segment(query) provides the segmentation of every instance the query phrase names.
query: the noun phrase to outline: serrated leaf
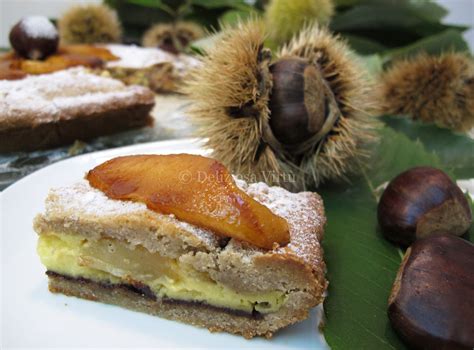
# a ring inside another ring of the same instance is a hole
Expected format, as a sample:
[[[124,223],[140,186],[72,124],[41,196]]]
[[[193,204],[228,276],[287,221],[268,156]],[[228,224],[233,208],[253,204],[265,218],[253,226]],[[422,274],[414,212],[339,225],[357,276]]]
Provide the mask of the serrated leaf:
[[[438,5],[427,2],[423,5],[406,1],[402,3],[386,1],[363,1],[362,3],[348,8],[347,10],[341,12],[334,17],[330,25],[331,29],[346,36],[353,35],[367,39],[387,47],[395,48],[409,45],[428,36],[432,36],[451,29],[461,32],[467,29],[467,27],[442,24],[438,19],[442,14]]]
[[[193,1],[177,0],[105,0],[108,4],[116,9],[124,28],[125,33],[128,39],[133,39],[138,42],[143,34],[152,24],[164,22],[171,22],[182,19],[193,21],[208,28],[218,28],[218,19],[224,12],[230,8],[237,8],[242,5],[241,1],[232,2],[232,6],[220,7],[214,7],[215,2],[209,3],[209,7],[204,7],[194,3]],[[249,6],[244,4],[247,8]]]
[[[377,228],[376,210],[377,206],[377,196],[376,187],[385,182],[389,181],[397,174],[414,166],[427,165],[443,168],[438,157],[426,150],[420,142],[411,141],[404,135],[386,127],[381,130],[381,141],[371,162],[372,166],[365,172],[365,176],[357,179],[348,187],[327,186],[319,190],[324,200],[328,221],[323,244],[328,271],[327,275],[329,282],[328,296],[324,304],[326,316],[324,335],[332,350],[361,349],[407,349],[392,330],[387,315],[387,300],[402,258],[403,251],[383,238]]]
[[[444,7],[429,0],[411,0],[412,6],[416,9],[418,13],[428,20],[433,21],[440,21],[449,13]]]
[[[471,225],[470,229],[461,237],[463,238],[473,243],[474,243],[474,225]],[[471,196],[470,194],[466,194],[466,197],[470,205],[471,209],[471,213],[473,213],[474,215],[474,204],[473,197],[474,199],[474,194]]]
[[[348,6],[352,6],[364,4],[404,4],[409,2],[411,0],[335,0],[335,5],[338,7],[342,6],[343,7]]]
[[[195,52],[201,55],[205,55],[207,51],[209,51],[221,37],[222,36],[222,32],[218,32],[193,42],[190,46],[191,49]]]
[[[410,168],[417,166],[433,166],[449,172],[449,168],[444,164],[435,153],[427,149],[421,141],[417,140],[411,140],[405,135],[390,128],[386,127],[382,129],[380,142],[375,146],[375,150],[371,160],[371,165],[368,171],[366,172],[368,181],[375,188],[390,180],[400,173]]]
[[[127,0],[127,2],[133,4],[147,7],[151,7],[160,8],[163,4],[163,2],[159,0]]]
[[[428,37],[418,41],[408,46],[401,48],[388,51],[384,53],[385,61],[410,57],[423,52],[430,54],[435,55],[450,51],[461,52],[469,51],[469,47],[459,31],[450,29],[439,34]]]
[[[347,31],[365,29],[371,29],[387,27],[413,27],[422,23],[422,19],[405,6],[386,4],[365,4],[363,5],[355,6],[351,9],[341,14],[334,17],[331,23],[331,28],[336,31]]]
[[[335,0],[334,3],[336,7],[343,7],[355,5],[358,1],[359,0]]]
[[[331,27],[336,30],[342,31],[364,29],[387,28],[410,28],[420,34],[428,34],[438,32],[447,28],[438,21],[447,13],[443,8],[436,4],[425,1],[421,3],[415,2],[404,2],[404,3],[389,1],[383,3],[378,0],[373,2],[367,1],[362,4],[354,6],[348,10],[336,16],[332,22]],[[460,26],[460,30],[466,29],[466,27]]]
[[[387,47],[371,39],[351,34],[344,34],[343,37],[348,43],[353,50],[362,55],[369,55],[387,50]]]
[[[338,7],[346,7],[360,5],[395,5],[407,7],[411,8],[424,19],[434,22],[437,22],[444,18],[449,12],[442,6],[436,3],[431,0],[336,0],[334,4]]]
[[[193,0],[190,2],[194,5],[200,6],[209,9],[213,9],[225,7],[239,9],[244,9],[250,7],[242,0]]]
[[[377,231],[376,212],[376,202],[367,183],[359,182],[346,191],[328,190],[319,191],[324,200],[328,223],[323,243],[326,263],[328,268],[327,277],[329,281],[328,295],[324,304],[326,319],[324,329],[325,338],[332,350],[361,349],[405,349],[391,328],[386,313],[387,300],[401,260],[400,251],[383,239]]]
[[[139,39],[145,30],[149,28],[152,24],[162,22],[169,22],[173,20],[173,16],[169,12],[163,11],[157,7],[152,7],[152,8],[136,4],[129,3],[128,1],[118,1],[112,3],[119,16],[122,23],[127,34],[132,33]]]
[[[375,54],[374,55],[362,56],[361,55],[360,59],[364,65],[367,70],[372,76],[377,78],[379,75],[383,70],[383,61],[382,59],[379,55]]]
[[[226,25],[233,26],[240,22],[244,21],[250,18],[256,18],[258,13],[258,12],[251,8],[250,8],[246,10],[231,10],[227,11],[220,17],[219,21],[222,27],[222,25]]]
[[[458,179],[465,179],[474,178],[474,140],[463,134],[456,133],[447,129],[440,128],[434,125],[411,120],[407,117],[384,116],[382,119],[387,125],[397,131],[401,132],[412,140],[418,140],[423,143],[424,147],[438,156],[442,162],[454,175]]]

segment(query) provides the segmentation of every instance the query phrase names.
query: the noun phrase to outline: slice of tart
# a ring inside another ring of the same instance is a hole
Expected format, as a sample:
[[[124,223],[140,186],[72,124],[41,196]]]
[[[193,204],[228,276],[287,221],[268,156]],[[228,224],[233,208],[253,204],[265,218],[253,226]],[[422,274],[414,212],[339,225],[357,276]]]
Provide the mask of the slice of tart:
[[[219,162],[203,157],[188,155],[138,156],[116,158],[103,164],[89,172],[86,179],[67,187],[52,189],[46,200],[46,211],[35,218],[34,227],[39,236],[38,253],[47,270],[50,291],[115,305],[207,328],[212,331],[223,331],[242,335],[247,338],[258,336],[270,337],[279,329],[307,318],[310,309],[322,302],[327,283],[324,277],[325,269],[320,243],[326,219],[321,198],[312,192],[292,193],[278,187],[270,187],[262,183],[249,184],[232,178]]]

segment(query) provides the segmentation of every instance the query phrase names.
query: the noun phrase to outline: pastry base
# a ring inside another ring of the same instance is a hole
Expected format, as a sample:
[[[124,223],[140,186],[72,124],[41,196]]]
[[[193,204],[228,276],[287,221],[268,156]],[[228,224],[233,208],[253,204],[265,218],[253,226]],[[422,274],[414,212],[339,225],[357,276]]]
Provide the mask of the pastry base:
[[[0,152],[25,151],[30,151],[40,149],[44,149],[67,144],[72,143],[76,140],[86,141],[99,136],[107,135],[136,128],[148,126],[153,124],[153,119],[149,114],[154,104],[144,104],[144,105],[112,110],[106,112],[94,113],[76,118],[61,120],[57,122],[40,124],[36,126],[7,129],[0,131]]]
[[[304,293],[296,298],[300,300],[290,300],[277,312],[265,315],[257,312],[250,314],[240,311],[216,307],[197,302],[193,302],[168,299],[157,299],[148,289],[130,285],[122,284],[117,285],[97,282],[82,278],[70,278],[48,270],[49,290],[54,293],[60,293],[93,301],[120,306],[129,309],[205,328],[212,332],[227,332],[241,335],[248,339],[257,336],[263,336],[270,338],[276,330],[293,323],[303,320],[308,317],[308,312],[297,308],[292,310],[292,305],[304,302],[306,298],[311,296]]]

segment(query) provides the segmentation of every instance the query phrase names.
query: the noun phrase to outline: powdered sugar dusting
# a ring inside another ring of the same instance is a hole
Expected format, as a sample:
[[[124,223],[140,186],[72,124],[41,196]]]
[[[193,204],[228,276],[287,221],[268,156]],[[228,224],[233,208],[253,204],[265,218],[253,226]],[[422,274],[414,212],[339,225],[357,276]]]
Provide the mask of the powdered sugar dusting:
[[[145,68],[156,64],[173,61],[173,56],[165,51],[159,49],[149,48],[143,48],[133,45],[122,45],[112,44],[105,47],[112,52],[111,53],[119,58],[119,60],[107,62],[107,66],[110,67],[140,68]]]
[[[99,105],[107,105],[121,101],[128,104],[133,103],[133,98],[146,88],[135,86],[128,86],[117,80],[92,74],[83,68],[79,67],[53,73],[27,77],[21,80],[0,80],[0,119],[7,119],[11,123],[29,119],[34,115],[34,123],[49,122],[71,113],[70,109],[80,106],[83,111]]]
[[[44,38],[53,39],[57,37],[58,33],[55,26],[45,17],[41,16],[30,16],[21,20],[20,25],[21,27],[28,36],[34,38]]]
[[[177,71],[178,73],[182,73],[191,68],[197,67],[200,64],[198,60],[190,56],[182,54],[176,56],[158,48],[145,48],[132,45],[124,45],[112,44],[105,47],[112,52],[111,53],[120,59],[116,61],[111,61],[107,63],[107,67],[114,67],[133,68],[137,69],[146,68],[157,64],[166,63],[171,63]]]
[[[50,191],[50,197],[55,200],[54,207],[47,207],[47,211],[59,209],[72,216],[81,215],[107,216],[124,215],[128,215],[148,210],[145,204],[128,201],[111,200],[101,191],[91,187],[87,180],[81,180],[73,185],[66,187],[55,188]]]
[[[169,216],[177,226],[189,232],[203,242],[208,246],[216,246],[218,242],[219,237],[212,232],[208,230],[195,226],[186,222],[180,221],[173,216]]]
[[[317,233],[315,229],[325,224],[325,218],[321,216],[323,212],[317,212],[317,208],[322,208],[322,200],[316,194],[308,192],[292,193],[280,187],[275,186],[271,187],[264,183],[254,183],[248,185],[245,191],[256,200],[266,206],[274,213],[286,219],[290,227],[290,242],[288,247],[300,257],[306,260],[311,260],[310,256],[315,256],[314,252],[320,251],[320,246],[319,239],[313,239],[318,233],[322,235],[322,229]]]
[[[11,97],[18,93],[27,94],[31,94],[30,99],[24,101],[32,109],[35,105],[35,99],[53,100],[59,98],[76,96],[80,96],[88,94],[103,93],[122,91],[126,89],[125,85],[117,80],[92,74],[83,68],[79,67],[59,71],[49,74],[45,74],[34,76],[30,76],[24,79],[18,80],[0,80],[0,94],[5,94],[6,98]]]
[[[55,99],[54,103],[58,108],[63,110],[73,108],[82,107],[86,105],[95,105],[106,104],[113,101],[120,100],[126,100],[132,97],[136,93],[139,91],[134,87],[132,86],[128,89],[123,91],[109,92],[103,92],[87,93],[81,96],[77,96],[59,97]]]

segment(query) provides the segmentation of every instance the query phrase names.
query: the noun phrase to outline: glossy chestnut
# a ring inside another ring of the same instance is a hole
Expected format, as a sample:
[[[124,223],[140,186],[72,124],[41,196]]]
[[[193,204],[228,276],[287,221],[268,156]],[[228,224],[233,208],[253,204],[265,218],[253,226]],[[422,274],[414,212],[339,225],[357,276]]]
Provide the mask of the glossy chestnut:
[[[383,193],[378,205],[378,222],[385,237],[394,242],[404,245],[408,245],[420,238],[435,234],[447,233],[460,236],[465,233],[470,227],[472,220],[471,210],[468,201],[459,187],[441,170],[430,167],[416,167],[400,174],[391,181]]]
[[[13,49],[21,56],[28,59],[39,60],[43,59],[57,51],[59,40],[59,36],[55,26],[46,17],[38,16],[30,16],[22,19],[12,27],[9,36],[10,43]]]
[[[440,235],[429,237],[416,241],[407,251],[397,275],[389,300],[388,315],[393,328],[409,347],[414,349],[465,350],[474,348],[474,245],[464,239],[451,235]]]

